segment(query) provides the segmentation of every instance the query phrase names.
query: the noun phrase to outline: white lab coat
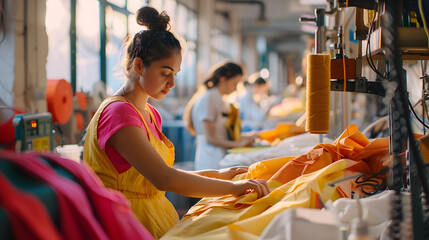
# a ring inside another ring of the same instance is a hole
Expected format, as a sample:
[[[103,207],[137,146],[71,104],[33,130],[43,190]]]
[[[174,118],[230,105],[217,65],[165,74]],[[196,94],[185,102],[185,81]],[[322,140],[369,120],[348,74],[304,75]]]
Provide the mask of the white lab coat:
[[[254,100],[251,93],[251,89],[246,89],[246,93],[242,97],[238,99],[240,115],[242,122],[242,127],[243,131],[260,130],[263,128],[264,121],[267,115],[267,111],[262,109]]]
[[[221,147],[216,146],[207,143],[206,138],[203,132],[202,124],[205,119],[215,123],[215,137],[219,139],[228,139],[227,130],[225,125],[228,117],[222,114],[230,111],[223,100],[218,88],[211,88],[202,94],[195,103],[192,109],[192,121],[197,134],[196,139],[196,152],[194,170],[215,169],[220,169],[219,163],[226,153],[226,149]]]

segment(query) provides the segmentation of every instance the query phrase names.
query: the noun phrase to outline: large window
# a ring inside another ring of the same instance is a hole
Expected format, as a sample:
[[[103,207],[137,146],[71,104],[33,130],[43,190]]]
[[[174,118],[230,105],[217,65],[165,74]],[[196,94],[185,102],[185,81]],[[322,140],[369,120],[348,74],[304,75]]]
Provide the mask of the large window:
[[[47,79],[64,79],[70,82],[71,80],[70,74],[71,70],[70,57],[71,50],[70,49],[70,39],[69,35],[70,25],[70,5],[69,1],[59,0],[47,0],[46,17],[46,29],[48,37],[49,50],[47,60],[46,70],[47,70]]]
[[[105,25],[105,32],[101,34],[101,38],[106,38],[100,42],[105,43],[104,50],[105,55],[101,54],[101,59],[105,58],[101,66],[102,77],[105,73],[105,78],[107,93],[110,95],[119,90],[123,83],[124,76],[121,61],[123,44],[128,35],[132,36],[138,31],[143,30],[141,26],[137,25],[135,13],[138,9],[147,4],[145,0],[98,0],[103,2],[101,11],[105,18],[101,18]]]
[[[182,64],[182,71],[178,74],[177,85],[177,95],[180,97],[184,97],[192,95],[194,93],[196,86],[196,64],[197,56],[196,52],[197,32],[198,22],[196,13],[190,10],[183,5],[178,3],[177,12],[177,30],[180,35],[186,40],[186,46],[183,47],[186,49],[186,53],[184,56]]]
[[[226,59],[230,59],[232,50],[231,48],[232,44],[231,36],[218,28],[213,28],[211,31],[212,42],[211,57],[211,62],[213,63],[217,63]]]
[[[47,67],[48,79],[65,79],[70,82],[77,91],[92,92],[93,84],[101,80],[106,83],[107,93],[112,94],[121,87],[123,75],[121,64],[122,45],[127,36],[132,35],[144,28],[136,24],[135,12],[148,2],[144,0],[47,0],[47,10],[46,23],[49,40],[49,51]],[[197,18],[196,12],[176,0],[158,0],[151,2],[153,7],[159,10],[165,10],[170,16],[172,20],[171,25],[173,31],[183,38],[183,46],[186,50],[181,68],[176,80],[176,87],[168,97],[186,98],[194,93],[196,86],[196,78]],[[226,43],[219,43],[219,47],[225,54],[229,52],[220,46]],[[72,26],[76,26],[74,31]]]
[[[96,0],[78,0],[76,8],[76,90],[78,91],[82,90],[86,92],[92,92],[92,88],[95,83],[101,80],[100,71],[100,32],[99,9],[99,2]]]
[[[120,62],[121,62],[121,50],[123,43],[127,36],[127,16],[117,11],[113,10],[113,8],[107,5],[106,10],[106,32],[107,36],[106,49],[106,80],[107,90],[110,95],[114,93],[121,88],[122,84],[121,77],[122,70]]]
[[[108,93],[112,93],[119,89],[122,84],[120,77],[121,69],[120,60],[121,48],[124,40],[129,33],[133,34],[140,30],[137,26],[134,13],[141,7],[148,3],[146,0],[47,0],[46,26],[49,44],[49,50],[47,62],[47,75],[48,79],[64,79],[71,83],[74,89],[92,93],[92,87],[95,82],[102,81],[106,83]],[[75,30],[72,26],[76,26]]]
[[[172,20],[171,24],[173,32],[177,33],[184,41],[182,46],[186,51],[182,63],[181,70],[176,78],[176,86],[168,96],[168,97],[183,98],[189,98],[195,91],[197,82],[196,75],[197,54],[196,53],[198,29],[198,20],[196,12],[176,0],[158,0],[156,1],[151,1],[151,6],[160,11],[166,11]]]

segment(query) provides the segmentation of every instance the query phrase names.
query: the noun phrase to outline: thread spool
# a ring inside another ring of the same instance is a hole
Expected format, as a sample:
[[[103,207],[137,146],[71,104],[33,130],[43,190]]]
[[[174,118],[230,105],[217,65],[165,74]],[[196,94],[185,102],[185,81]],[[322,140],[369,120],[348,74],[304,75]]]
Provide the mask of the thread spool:
[[[51,112],[54,122],[59,122],[57,123],[63,124],[67,122],[71,116],[73,108],[73,94],[71,85],[63,79],[59,80],[48,80],[47,83],[46,97],[48,105],[48,111]]]
[[[81,131],[83,129],[84,123],[84,118],[82,114],[83,113],[77,112],[75,112],[76,127],[78,131]]]
[[[80,111],[81,110],[86,110],[87,106],[87,98],[84,92],[76,92],[75,94]]]
[[[326,54],[311,54],[307,56],[307,73],[306,116],[307,117],[305,130],[311,133],[324,134],[329,132],[330,96],[330,56]]]

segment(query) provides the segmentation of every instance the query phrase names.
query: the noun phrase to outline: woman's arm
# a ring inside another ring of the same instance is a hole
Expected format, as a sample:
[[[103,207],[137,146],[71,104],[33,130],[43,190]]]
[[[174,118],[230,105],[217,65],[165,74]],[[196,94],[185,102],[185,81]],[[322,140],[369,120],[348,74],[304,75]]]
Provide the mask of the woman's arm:
[[[242,173],[246,173],[248,171],[248,167],[232,167],[234,168],[230,168],[221,170],[206,170],[194,171],[191,173],[195,173],[202,176],[213,178],[228,180],[230,180],[235,176]]]
[[[203,132],[206,138],[207,143],[223,148],[227,148],[240,147],[249,146],[253,144],[256,138],[257,137],[251,136],[247,137],[243,137],[238,141],[233,141],[225,139],[221,139],[215,136],[215,122],[207,120],[204,120],[202,124],[203,130]]]
[[[120,129],[109,139],[107,144],[112,146],[133,166],[157,188],[163,191],[168,191],[191,197],[203,197],[220,196],[230,194],[237,196],[245,194],[249,190],[253,190],[257,192],[259,197],[263,196],[269,193],[269,189],[266,181],[260,180],[246,180],[234,182],[206,177],[193,173],[172,168],[167,165],[151,145],[144,130],[138,127],[133,126],[129,126]]]

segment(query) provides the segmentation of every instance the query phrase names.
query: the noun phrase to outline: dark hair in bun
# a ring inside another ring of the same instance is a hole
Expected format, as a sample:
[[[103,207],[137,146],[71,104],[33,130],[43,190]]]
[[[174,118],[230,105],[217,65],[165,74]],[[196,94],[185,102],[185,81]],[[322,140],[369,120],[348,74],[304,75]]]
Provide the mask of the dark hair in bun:
[[[153,30],[158,29],[163,30],[167,30],[167,26],[169,25],[170,18],[164,11],[159,14],[157,10],[153,8],[149,7],[143,7],[138,10],[136,14],[137,16],[137,23],[142,26],[146,26],[149,30]]]
[[[177,38],[166,28],[169,27],[170,17],[164,12],[159,13],[156,9],[146,6],[139,9],[136,14],[136,20],[139,25],[146,26],[149,30],[143,30],[135,34],[133,38],[129,39],[124,46],[125,52],[123,59],[123,63],[125,74],[129,77],[133,60],[137,57],[141,58],[145,66],[150,66],[152,62],[166,58],[168,58],[175,51],[180,51],[182,48]]]

